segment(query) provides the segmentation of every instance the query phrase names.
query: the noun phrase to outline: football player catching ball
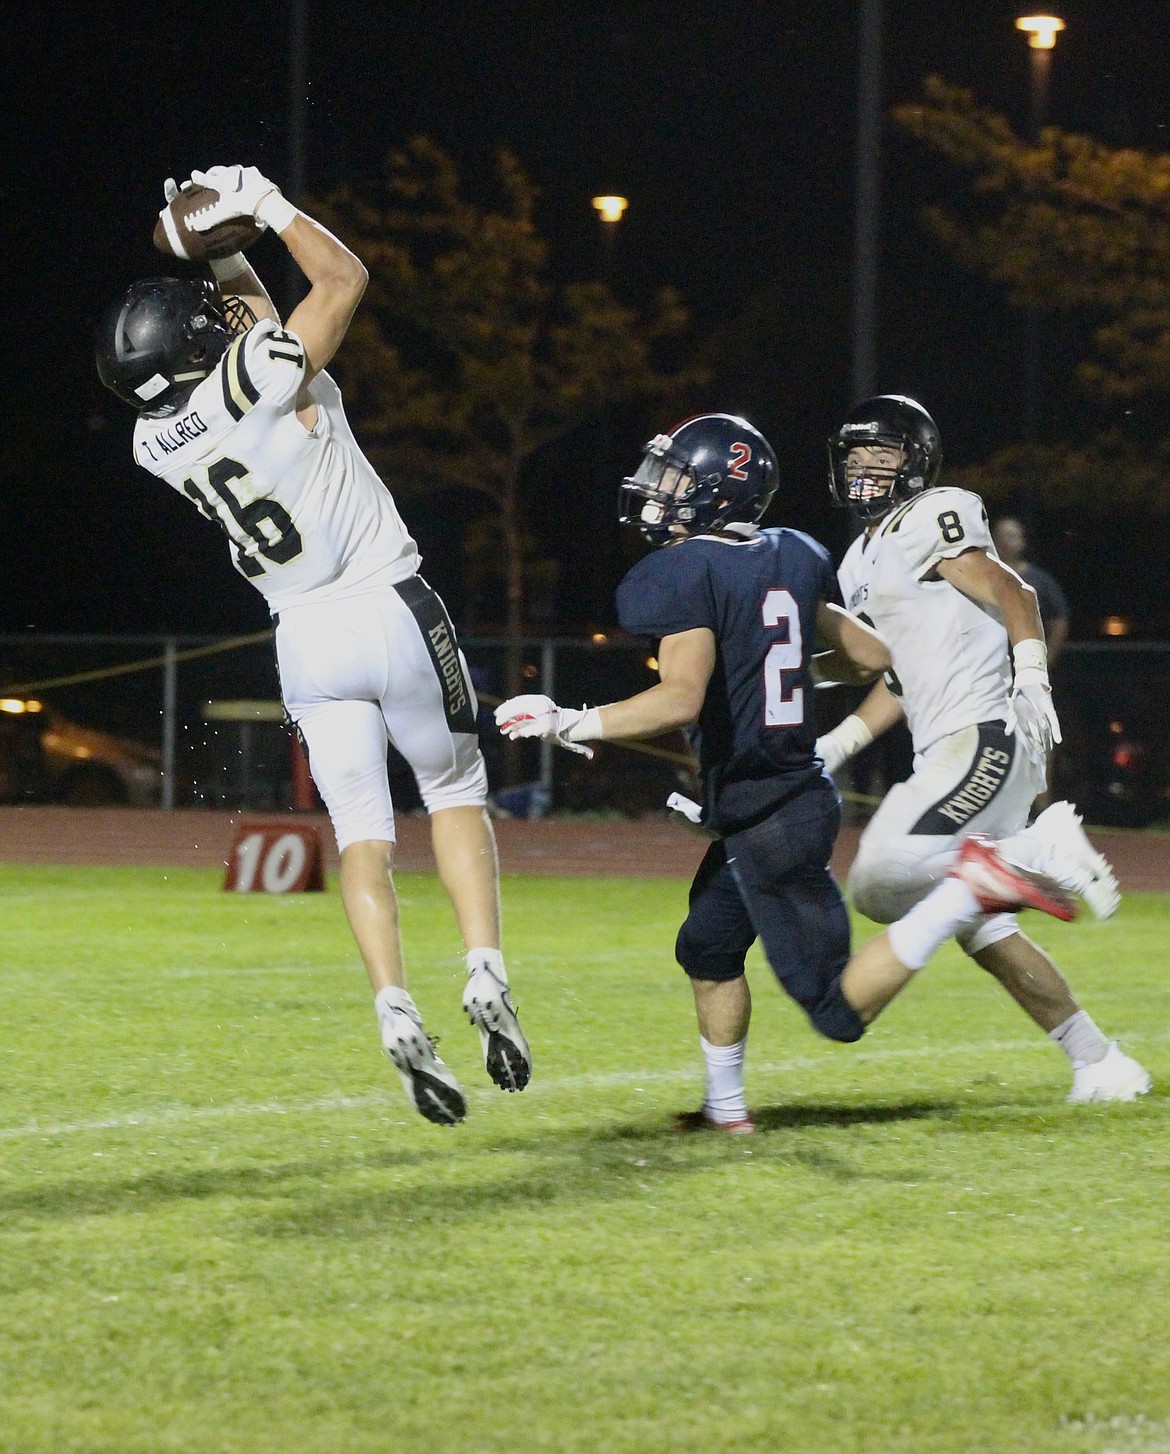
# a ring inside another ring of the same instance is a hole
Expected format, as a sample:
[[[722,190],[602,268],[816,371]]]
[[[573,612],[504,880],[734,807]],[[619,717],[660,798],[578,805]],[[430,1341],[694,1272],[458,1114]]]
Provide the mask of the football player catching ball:
[[[435,1052],[405,982],[392,871],[394,820],[387,775],[387,743],[391,740],[413,769],[430,819],[436,861],[468,951],[463,1006],[479,1033],[486,1070],[502,1090],[522,1090],[531,1075],[531,1056],[512,1004],[501,950],[497,857],[486,807],[486,774],[475,730],[476,698],[444,604],[418,573],[419,554],[386,488],[360,449],[347,422],[338,388],[325,370],[343,340],[367,283],[366,268],[337,238],[292,204],[255,167],[219,166],[192,178],[220,196],[192,225],[208,229],[244,216],[275,231],[309,281],[310,289],[283,326],[268,293],[241,253],[210,262],[217,283],[169,277],[137,281],[108,310],[100,328],[96,363],[103,382],[136,410],[134,458],[225,531],[234,567],[265,597],[273,616],[282,694],[287,711],[307,745],[311,769],[337,834],[342,902],[373,987],[382,1042],[419,1113],[442,1125],[461,1121],[467,1107],[455,1077]],[[165,189],[168,206],[179,194],[171,181]]]

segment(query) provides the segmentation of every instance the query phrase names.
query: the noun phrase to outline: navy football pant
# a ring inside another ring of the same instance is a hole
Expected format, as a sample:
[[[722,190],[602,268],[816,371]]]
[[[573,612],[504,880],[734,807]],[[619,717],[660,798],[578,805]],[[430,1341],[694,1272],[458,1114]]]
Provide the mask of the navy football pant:
[[[805,1011],[815,1029],[833,1040],[856,1041],[865,1027],[841,994],[840,977],[850,954],[850,927],[843,897],[827,866],[840,823],[840,804],[830,784],[823,780],[784,804],[760,824],[712,843],[691,885],[688,915],[676,939],[676,959],[692,979],[729,982],[743,974],[746,953],[757,938],[781,986]]]

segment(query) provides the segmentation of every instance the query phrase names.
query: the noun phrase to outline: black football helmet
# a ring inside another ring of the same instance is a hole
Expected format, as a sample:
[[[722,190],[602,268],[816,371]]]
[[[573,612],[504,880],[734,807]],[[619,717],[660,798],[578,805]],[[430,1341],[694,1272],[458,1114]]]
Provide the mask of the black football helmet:
[[[244,304],[229,314],[210,281],[167,277],[137,281],[103,315],[97,327],[96,358],[99,377],[110,390],[137,409],[163,412],[209,374],[241,328],[255,321]]]
[[[941,435],[934,420],[920,404],[906,396],[881,395],[856,404],[841,427],[829,440],[831,497],[835,506],[854,509],[864,520],[877,520],[901,503],[936,483],[942,463]],[[884,447],[901,452],[901,463],[888,466],[868,465],[850,471],[848,459],[851,450],[860,447]]]
[[[649,542],[658,546],[678,537],[677,525],[687,536],[719,529],[733,522],[757,523],[770,502],[778,484],[778,464],[771,446],[755,428],[742,418],[725,414],[703,414],[683,421],[666,434],[658,434],[645,447],[642,461],[634,475],[622,480],[619,520],[624,524],[635,524]]]

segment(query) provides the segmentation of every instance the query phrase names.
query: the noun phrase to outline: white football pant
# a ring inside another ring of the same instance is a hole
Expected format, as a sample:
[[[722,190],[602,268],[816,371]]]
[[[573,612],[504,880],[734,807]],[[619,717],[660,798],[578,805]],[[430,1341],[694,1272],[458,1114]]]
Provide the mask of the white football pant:
[[[392,743],[412,767],[427,811],[460,806],[483,806],[487,793],[486,769],[473,727],[477,704],[465,663],[438,598],[416,576],[410,581],[432,614],[417,614],[394,588],[335,601],[281,610],[275,632],[283,703],[306,742],[312,775],[328,810],[340,850],[359,840],[394,840],[394,821],[387,774],[387,741]]]
[[[983,723],[944,737],[915,757],[912,777],[892,787],[864,831],[847,883],[855,908],[877,922],[887,924],[899,919],[945,878],[956,857],[959,842],[972,833],[983,833],[1001,841],[1024,830],[1031,804],[1045,785],[1043,772],[1024,753],[1016,736],[1005,737],[1001,723]],[[1013,915],[990,915],[957,937],[970,955],[1018,931]]]

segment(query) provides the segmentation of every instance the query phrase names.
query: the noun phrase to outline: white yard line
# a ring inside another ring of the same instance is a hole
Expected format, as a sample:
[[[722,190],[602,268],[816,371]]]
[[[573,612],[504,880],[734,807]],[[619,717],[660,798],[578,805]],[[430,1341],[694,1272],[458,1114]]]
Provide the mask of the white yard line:
[[[146,1109],[91,1121],[0,1126],[0,1141],[55,1137],[134,1128],[150,1129],[189,1122],[297,1114],[325,1114],[382,1107],[400,1108],[401,1094],[389,1089],[361,1096],[336,1095],[317,1099],[234,1103],[217,1106],[176,1105]],[[532,1100],[563,1092],[701,1082],[701,1066],[693,1063],[683,1068],[655,1070],[641,1069],[535,1079],[525,1099]],[[1042,1041],[1032,1039],[960,1044],[877,1048],[852,1053],[850,1060],[868,1062],[957,1058],[990,1053],[1034,1052],[1042,1048]],[[828,1055],[751,1063],[752,1075],[785,1073],[825,1069],[831,1061]],[[465,1087],[474,1101],[496,1100],[496,1094],[483,1087]],[[1127,1036],[1127,1043],[1170,1039],[1169,1033]]]

